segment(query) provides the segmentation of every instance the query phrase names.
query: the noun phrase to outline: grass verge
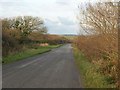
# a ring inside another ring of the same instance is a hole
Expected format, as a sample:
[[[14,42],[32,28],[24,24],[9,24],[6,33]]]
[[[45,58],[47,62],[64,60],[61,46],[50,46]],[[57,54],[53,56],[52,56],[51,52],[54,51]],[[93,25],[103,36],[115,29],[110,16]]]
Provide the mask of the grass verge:
[[[107,81],[106,80],[105,76],[101,75],[98,71],[98,67],[89,62],[85,57],[79,50],[74,48],[74,52],[75,62],[78,68],[81,75],[83,86],[85,88],[113,88],[113,86],[109,85]]]
[[[30,57],[31,57],[35,55],[44,53],[50,51],[51,49],[60,47],[62,45],[49,45],[51,46],[47,46],[35,48],[26,50],[15,54],[9,55],[5,57],[4,56],[2,61],[3,63],[4,64],[10,63],[20,60]]]

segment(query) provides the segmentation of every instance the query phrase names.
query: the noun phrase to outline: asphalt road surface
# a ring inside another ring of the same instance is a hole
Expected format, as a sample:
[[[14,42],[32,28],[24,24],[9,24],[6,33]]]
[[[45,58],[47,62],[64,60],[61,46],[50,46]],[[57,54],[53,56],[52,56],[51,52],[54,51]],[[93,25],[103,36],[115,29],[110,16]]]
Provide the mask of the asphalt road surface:
[[[77,70],[76,66],[74,62],[74,59],[71,45],[69,44],[68,44],[61,47],[54,49],[51,51],[47,53],[45,53],[41,55],[39,55],[22,60],[11,64],[3,65],[3,72],[2,76],[3,80],[3,88],[80,88],[81,86],[80,81],[79,74]]]

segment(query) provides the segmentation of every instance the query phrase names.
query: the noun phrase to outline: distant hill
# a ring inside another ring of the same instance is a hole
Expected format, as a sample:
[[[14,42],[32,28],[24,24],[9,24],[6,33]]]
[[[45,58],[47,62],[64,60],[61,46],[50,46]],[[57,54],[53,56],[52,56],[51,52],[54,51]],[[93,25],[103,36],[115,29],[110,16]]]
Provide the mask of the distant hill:
[[[79,35],[73,34],[65,34],[62,36],[77,36]]]
[[[71,34],[66,34],[62,35],[62,36],[68,39],[72,40],[78,36],[79,35]]]

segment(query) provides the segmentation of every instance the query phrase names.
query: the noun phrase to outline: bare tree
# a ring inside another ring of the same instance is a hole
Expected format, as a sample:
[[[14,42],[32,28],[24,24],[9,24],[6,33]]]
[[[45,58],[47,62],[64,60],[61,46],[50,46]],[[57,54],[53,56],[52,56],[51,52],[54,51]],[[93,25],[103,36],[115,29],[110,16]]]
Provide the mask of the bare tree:
[[[87,7],[83,9],[83,7],[80,12],[83,16],[81,19],[81,15],[79,18],[80,24],[85,30],[86,28],[86,32],[91,32],[95,33],[100,34],[112,33],[117,34],[118,24],[118,7],[117,3],[110,2],[102,3],[98,2],[100,3],[96,3],[92,4],[90,3],[85,6]]]
[[[78,47],[84,51],[84,53],[90,57],[93,57],[97,59],[95,60],[101,60],[99,59],[103,58],[103,52],[108,58],[102,61],[102,63],[105,63],[105,68],[102,67],[104,67],[101,63],[101,68],[103,68],[103,72],[106,73],[107,71],[107,75],[113,78],[116,83],[117,87],[119,87],[119,84],[120,80],[118,80],[118,76],[117,73],[119,72],[117,67],[118,63],[118,55],[117,57],[118,51],[118,22],[120,15],[118,13],[119,7],[117,2],[99,2],[95,3],[87,3],[86,6],[81,8],[79,6],[80,12],[80,13],[78,17],[80,24],[80,25],[87,34],[89,34],[89,36],[80,36],[78,40]],[[112,64],[111,67],[109,67],[109,62],[113,63]],[[93,59],[94,58],[90,59],[93,60]]]
[[[38,31],[42,33],[46,33],[47,31],[43,28],[45,28],[44,23],[42,19],[38,17],[26,16],[22,17],[17,17],[11,20],[11,27],[12,29],[16,29],[20,31],[21,33],[21,35],[26,36],[28,36],[31,32],[36,31]]]
[[[13,36],[13,37],[18,39],[20,40],[20,44],[21,43],[28,41],[29,37],[28,39],[28,35],[29,35],[33,32],[41,33],[42,34],[47,33],[47,29],[45,25],[44,26],[44,21],[40,18],[39,17],[25,16],[21,17],[23,16],[17,16],[19,17],[8,18],[2,19],[2,25],[3,35],[6,36],[3,34],[9,34]]]

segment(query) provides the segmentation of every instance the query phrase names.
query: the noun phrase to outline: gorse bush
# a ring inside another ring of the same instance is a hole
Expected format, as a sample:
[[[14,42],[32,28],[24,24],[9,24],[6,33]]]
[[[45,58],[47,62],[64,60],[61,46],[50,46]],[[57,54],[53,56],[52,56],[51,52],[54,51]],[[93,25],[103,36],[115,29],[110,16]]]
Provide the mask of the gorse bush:
[[[79,12],[83,15],[82,19],[81,17],[78,18],[80,22],[80,25],[87,34],[88,35],[79,35],[79,36],[75,41],[76,46],[80,49],[89,60],[92,63],[98,66],[99,68],[98,72],[99,71],[102,74],[106,76],[106,80],[107,80],[109,84],[115,84],[117,88],[118,86],[119,88],[118,71],[118,67],[117,69],[118,61],[118,3],[109,2],[105,3],[103,3],[99,2],[101,3],[90,4],[90,3],[86,5],[86,8],[81,10],[81,12]]]

